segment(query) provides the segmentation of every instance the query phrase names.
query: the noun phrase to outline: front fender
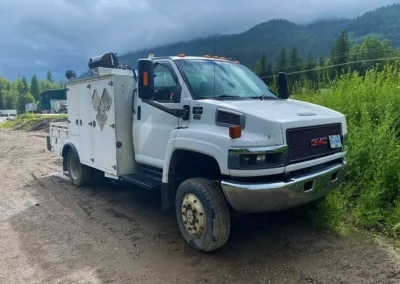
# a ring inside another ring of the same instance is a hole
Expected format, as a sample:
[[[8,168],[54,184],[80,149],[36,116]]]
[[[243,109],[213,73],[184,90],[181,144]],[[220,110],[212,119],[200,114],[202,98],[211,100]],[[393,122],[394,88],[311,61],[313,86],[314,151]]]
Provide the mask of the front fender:
[[[166,153],[163,166],[163,183],[168,183],[168,175],[170,167],[170,162],[174,151],[179,150],[186,150],[204,154],[213,158],[216,160],[219,166],[221,174],[229,175],[229,171],[227,167],[227,157],[224,151],[218,144],[192,138],[193,136],[188,133],[184,136],[178,136],[170,140],[167,146]]]
[[[207,155],[214,158],[217,162],[220,168],[221,174],[229,174],[227,167],[227,163],[225,160],[225,155],[222,149],[215,145],[210,143],[189,138],[176,138],[167,145],[169,146],[166,152],[166,157],[164,161],[163,172],[163,182],[168,184],[168,176],[171,158],[175,150],[187,150]]]

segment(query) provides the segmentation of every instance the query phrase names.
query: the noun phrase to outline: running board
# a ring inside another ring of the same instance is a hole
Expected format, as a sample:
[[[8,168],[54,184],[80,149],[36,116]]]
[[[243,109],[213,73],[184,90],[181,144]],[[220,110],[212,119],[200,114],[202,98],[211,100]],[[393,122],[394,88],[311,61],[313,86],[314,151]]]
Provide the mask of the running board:
[[[162,184],[162,180],[160,175],[160,177],[156,175],[150,175],[149,173],[137,172],[137,173],[121,176],[121,179],[125,181],[148,190],[153,190],[160,189]]]

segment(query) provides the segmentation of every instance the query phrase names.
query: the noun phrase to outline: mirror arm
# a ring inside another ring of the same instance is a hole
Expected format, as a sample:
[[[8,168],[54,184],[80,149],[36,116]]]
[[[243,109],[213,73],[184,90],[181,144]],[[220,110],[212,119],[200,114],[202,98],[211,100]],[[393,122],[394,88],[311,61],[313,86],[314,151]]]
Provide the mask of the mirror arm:
[[[188,108],[180,109],[174,109],[167,107],[164,105],[158,102],[152,100],[144,99],[142,101],[154,107],[163,111],[176,117],[181,118],[185,120],[188,120],[189,118],[189,110]]]

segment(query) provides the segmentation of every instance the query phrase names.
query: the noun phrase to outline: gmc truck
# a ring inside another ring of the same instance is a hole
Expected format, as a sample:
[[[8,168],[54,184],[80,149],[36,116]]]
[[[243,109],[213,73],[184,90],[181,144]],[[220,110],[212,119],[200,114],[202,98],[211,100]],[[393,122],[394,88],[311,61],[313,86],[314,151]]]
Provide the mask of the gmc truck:
[[[235,212],[253,213],[258,212],[277,212],[311,202],[324,197],[342,183],[347,173],[346,155],[347,139],[346,121],[344,115],[333,110],[317,105],[290,99],[287,73],[280,73],[278,79],[278,96],[259,77],[239,62],[216,56],[193,57],[184,55],[161,57],[151,57],[138,60],[138,71],[121,64],[114,53],[107,53],[89,60],[89,67],[93,76],[77,80],[73,71],[67,71],[68,123],[51,123],[47,144],[49,150],[63,158],[63,170],[75,186],[85,186],[99,177],[124,181],[147,190],[158,190],[161,196],[161,211],[174,208],[179,228],[183,237],[193,248],[205,252],[210,252],[223,246],[230,237],[231,217]]]

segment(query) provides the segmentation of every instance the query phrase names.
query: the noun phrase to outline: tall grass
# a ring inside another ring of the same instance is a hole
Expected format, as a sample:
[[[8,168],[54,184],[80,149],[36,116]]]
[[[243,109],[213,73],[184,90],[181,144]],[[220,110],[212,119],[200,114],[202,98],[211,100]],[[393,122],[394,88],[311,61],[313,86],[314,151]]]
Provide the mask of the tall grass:
[[[396,235],[400,235],[400,70],[398,65],[388,65],[379,72],[372,70],[362,77],[356,73],[345,74],[330,83],[323,89],[316,90],[310,87],[295,91],[293,98],[325,106],[343,113],[346,117],[349,136],[347,156],[350,168],[348,180],[341,188],[330,195],[319,205],[313,216],[315,222],[324,227],[337,228],[350,223],[362,227],[386,232]]]

